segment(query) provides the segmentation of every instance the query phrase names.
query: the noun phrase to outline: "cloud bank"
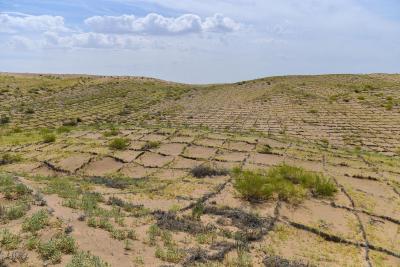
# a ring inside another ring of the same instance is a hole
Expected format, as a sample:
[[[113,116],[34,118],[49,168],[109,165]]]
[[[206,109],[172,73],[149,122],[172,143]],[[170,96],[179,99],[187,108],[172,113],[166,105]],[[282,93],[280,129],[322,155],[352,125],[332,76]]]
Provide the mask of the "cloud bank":
[[[236,22],[232,19],[221,14],[216,14],[212,17],[208,17],[203,20],[200,16],[192,14],[187,14],[177,17],[165,17],[155,13],[151,13],[144,17],[137,17],[133,15],[111,16],[96,16],[85,19],[85,23],[92,31],[100,33],[134,34],[163,35],[174,35],[196,33],[208,32],[227,33],[236,31],[240,29],[240,24]]]
[[[64,18],[60,16],[56,16],[44,15],[36,16],[19,13],[14,13],[10,14],[4,13],[0,13],[0,33],[14,33],[24,31],[38,32],[49,31],[67,31],[67,28],[64,23]]]

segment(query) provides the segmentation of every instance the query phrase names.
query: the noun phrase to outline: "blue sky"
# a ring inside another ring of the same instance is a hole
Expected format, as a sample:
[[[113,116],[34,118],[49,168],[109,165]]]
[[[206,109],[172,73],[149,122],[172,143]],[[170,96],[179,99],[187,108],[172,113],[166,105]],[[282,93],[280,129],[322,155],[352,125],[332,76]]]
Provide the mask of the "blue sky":
[[[229,82],[274,75],[297,74],[399,72],[400,66],[400,1],[394,0],[186,0],[149,0],[145,1],[127,0],[1,0],[0,5],[0,71],[21,72],[70,73],[147,76],[176,81],[194,83]]]

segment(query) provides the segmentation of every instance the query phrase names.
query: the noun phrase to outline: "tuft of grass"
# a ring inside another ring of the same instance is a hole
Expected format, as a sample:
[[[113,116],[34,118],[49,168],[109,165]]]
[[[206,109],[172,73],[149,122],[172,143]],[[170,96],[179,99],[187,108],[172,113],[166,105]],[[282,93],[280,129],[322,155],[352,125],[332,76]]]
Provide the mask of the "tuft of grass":
[[[179,263],[186,255],[185,251],[181,249],[174,245],[170,245],[163,248],[159,247],[156,248],[155,256],[160,259],[171,263]]]
[[[56,141],[56,137],[55,134],[50,133],[46,133],[45,135],[44,133],[42,139],[44,143],[54,143]]]
[[[5,249],[8,250],[12,250],[17,249],[19,244],[21,241],[20,237],[18,235],[14,234],[9,230],[6,228],[7,229],[2,229],[0,232],[0,246]]]
[[[223,169],[216,169],[211,167],[207,165],[202,165],[192,168],[190,172],[193,177],[199,178],[210,177],[214,176],[227,175],[229,172],[227,170]]]
[[[40,210],[32,215],[31,217],[25,219],[22,225],[22,230],[28,232],[28,231],[34,233],[44,228],[49,223],[49,219],[48,214],[46,210]]]
[[[13,163],[20,162],[22,160],[21,156],[16,154],[4,153],[4,154],[0,156],[0,165],[12,164]]]
[[[299,203],[310,193],[315,197],[329,197],[334,195],[337,190],[336,185],[327,178],[320,174],[315,172],[304,170],[303,168],[295,167],[283,164],[272,168],[267,171],[258,170],[258,171],[241,170],[240,168],[235,168],[232,173],[234,178],[234,186],[238,192],[242,195],[242,197],[250,201],[263,201],[275,197],[281,200],[293,203]]]
[[[57,234],[56,236],[47,242],[38,245],[38,251],[40,255],[44,260],[49,260],[54,264],[60,262],[62,254],[74,254],[77,248],[75,241],[72,237],[65,234]]]
[[[142,150],[146,150],[155,149],[159,147],[161,143],[158,141],[149,141],[147,142],[142,146]]]
[[[109,267],[112,266],[103,261],[100,257],[92,255],[90,252],[78,252],[73,256],[71,260],[66,266],[67,267]]]
[[[123,138],[115,138],[109,143],[109,147],[114,150],[125,150],[129,145],[129,139]]]
[[[22,203],[22,204],[9,207],[10,208],[6,209],[4,216],[5,219],[10,220],[14,220],[18,219],[22,217],[26,214],[29,209],[29,206],[26,204]],[[0,217],[2,217],[1,215]]]
[[[264,145],[263,145],[257,149],[257,152],[263,154],[271,154],[272,152],[272,147],[270,145],[266,144]]]

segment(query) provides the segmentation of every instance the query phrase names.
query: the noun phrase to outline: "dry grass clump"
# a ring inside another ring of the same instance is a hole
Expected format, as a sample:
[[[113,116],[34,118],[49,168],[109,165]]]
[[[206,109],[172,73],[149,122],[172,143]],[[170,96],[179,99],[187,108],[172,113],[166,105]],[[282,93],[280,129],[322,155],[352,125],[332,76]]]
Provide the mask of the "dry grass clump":
[[[336,185],[327,178],[318,173],[305,170],[299,167],[295,167],[283,164],[272,168],[267,171],[257,170],[259,171],[242,170],[236,167],[233,171],[234,181],[234,185],[236,189],[242,196],[244,198],[250,201],[261,201],[270,199],[276,197],[281,200],[293,203],[299,203],[310,194],[315,197],[329,197],[334,195],[337,190]]]
[[[145,142],[147,143],[143,145],[142,150],[146,150],[155,149],[159,147],[161,143],[157,141],[147,141],[149,142]]]
[[[123,138],[115,138],[109,143],[109,147],[114,150],[125,150],[129,145],[129,139]]]
[[[193,177],[200,178],[216,176],[220,176],[227,175],[229,172],[227,170],[223,169],[216,169],[211,167],[207,165],[202,165],[192,168],[190,172]]]

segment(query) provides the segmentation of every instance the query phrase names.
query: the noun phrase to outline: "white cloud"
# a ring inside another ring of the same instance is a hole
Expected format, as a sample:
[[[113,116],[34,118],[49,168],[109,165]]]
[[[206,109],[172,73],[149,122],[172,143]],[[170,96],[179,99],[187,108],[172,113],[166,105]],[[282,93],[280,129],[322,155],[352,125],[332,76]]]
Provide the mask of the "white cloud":
[[[20,13],[0,13],[0,33],[32,32],[55,31],[66,31],[68,30],[64,23],[64,18],[60,16],[41,15],[39,16],[28,15]]]
[[[115,49],[139,49],[145,47],[152,47],[156,45],[156,43],[143,37],[138,36],[116,35],[89,32],[87,33],[81,33],[64,36],[60,36],[56,33],[52,32],[46,32],[45,35],[45,40],[43,46],[50,48],[92,48]]]
[[[195,33],[208,32],[215,32],[224,33],[236,31],[240,29],[240,24],[231,19],[220,14],[216,14],[212,17],[208,17],[203,20],[200,16],[192,14],[187,14],[177,17],[165,17],[161,15],[153,13],[151,13],[144,17],[136,17],[133,15],[111,16],[96,16],[85,19],[85,24],[90,27],[94,31],[100,33],[126,33],[137,34],[160,35],[174,35]]]

